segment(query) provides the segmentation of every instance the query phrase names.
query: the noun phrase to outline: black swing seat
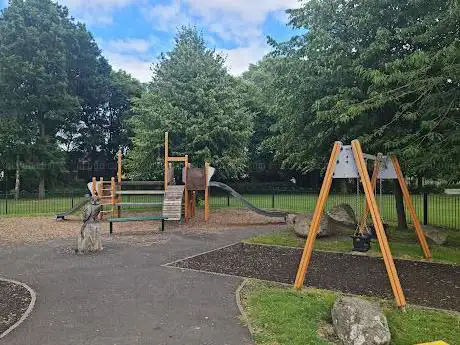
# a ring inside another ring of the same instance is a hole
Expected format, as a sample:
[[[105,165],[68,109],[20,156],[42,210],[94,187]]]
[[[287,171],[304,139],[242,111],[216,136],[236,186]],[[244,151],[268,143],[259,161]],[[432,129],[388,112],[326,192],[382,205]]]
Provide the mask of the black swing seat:
[[[353,239],[353,246],[352,251],[362,252],[366,252],[370,250],[371,246],[371,237],[372,236],[368,235],[357,234],[350,237]]]

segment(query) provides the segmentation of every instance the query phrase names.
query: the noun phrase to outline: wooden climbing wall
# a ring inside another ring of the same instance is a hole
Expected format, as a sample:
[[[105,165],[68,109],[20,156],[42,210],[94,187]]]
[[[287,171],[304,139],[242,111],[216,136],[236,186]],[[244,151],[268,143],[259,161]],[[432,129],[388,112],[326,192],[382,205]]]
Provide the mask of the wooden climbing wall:
[[[168,220],[177,220],[177,221],[181,220],[182,214],[182,208],[184,192],[184,185],[169,185],[164,195],[163,208],[163,216],[168,217]]]

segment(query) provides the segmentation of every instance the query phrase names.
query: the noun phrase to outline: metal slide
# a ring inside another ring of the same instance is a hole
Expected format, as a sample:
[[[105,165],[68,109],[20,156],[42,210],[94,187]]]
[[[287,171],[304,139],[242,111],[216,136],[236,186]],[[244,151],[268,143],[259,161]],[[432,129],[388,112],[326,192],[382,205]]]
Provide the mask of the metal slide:
[[[68,216],[72,214],[80,209],[90,201],[90,196],[88,195],[86,195],[83,199],[78,202],[75,206],[68,210],[62,213],[57,214],[56,217],[57,221],[59,219],[64,220],[66,216]]]
[[[269,211],[262,209],[259,208],[254,205],[247,200],[241,195],[232,188],[224,183],[211,181],[209,184],[210,187],[216,187],[224,190],[228,192],[234,197],[238,199],[248,208],[252,211],[256,213],[264,216],[273,217],[285,218],[286,217],[288,213],[287,212],[277,211]]]

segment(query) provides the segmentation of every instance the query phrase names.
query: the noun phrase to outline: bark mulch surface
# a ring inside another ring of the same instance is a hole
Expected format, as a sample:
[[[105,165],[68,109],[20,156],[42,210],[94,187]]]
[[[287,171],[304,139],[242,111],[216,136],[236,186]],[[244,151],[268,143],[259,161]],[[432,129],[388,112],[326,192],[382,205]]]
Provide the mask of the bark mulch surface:
[[[67,217],[65,221],[56,221],[55,216],[42,216],[0,217],[0,247],[13,246],[20,244],[33,244],[46,242],[50,240],[71,239],[73,244],[80,231],[82,223],[80,213]],[[166,234],[173,231],[200,232],[209,232],[213,233],[243,229],[257,226],[278,228],[282,219],[265,217],[243,209],[223,209],[213,210],[208,224],[204,220],[204,210],[198,209],[195,218],[183,225],[178,222],[165,222]],[[115,235],[143,235],[158,232],[161,223],[157,221],[147,221],[145,222],[125,223],[115,224],[114,229]],[[162,214],[161,212],[124,212],[123,216]],[[109,229],[108,222],[102,221],[101,225],[104,236],[108,234]]]
[[[292,284],[295,278],[302,251],[302,249],[239,243],[234,245],[180,261],[173,264],[178,267],[226,274]],[[393,296],[383,260],[379,258],[366,256],[314,251],[308,270],[305,285],[318,288],[341,291],[347,293],[392,299]],[[394,260],[408,303],[438,308],[460,311],[460,266],[403,260]]]
[[[18,321],[27,309],[31,301],[31,296],[28,290],[24,286],[1,280],[0,281],[0,334],[1,334]]]

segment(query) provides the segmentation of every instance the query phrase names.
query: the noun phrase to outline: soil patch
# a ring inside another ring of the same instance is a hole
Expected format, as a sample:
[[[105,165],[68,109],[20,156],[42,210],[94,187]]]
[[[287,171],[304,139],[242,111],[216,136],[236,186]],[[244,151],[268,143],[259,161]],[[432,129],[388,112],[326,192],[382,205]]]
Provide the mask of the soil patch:
[[[29,291],[24,286],[6,281],[0,280],[0,335],[17,322],[27,310],[30,304],[32,298]]]
[[[177,267],[214,272],[292,284],[295,278],[302,251],[302,249],[239,243],[234,245],[200,255],[174,263]],[[383,260],[375,257],[315,251],[308,269],[305,285],[330,290],[336,290],[348,293],[392,299],[393,297]],[[438,308],[460,311],[460,266],[403,260],[395,260],[396,265],[403,289],[409,303]]]

